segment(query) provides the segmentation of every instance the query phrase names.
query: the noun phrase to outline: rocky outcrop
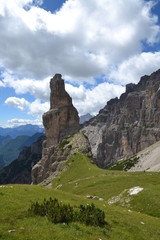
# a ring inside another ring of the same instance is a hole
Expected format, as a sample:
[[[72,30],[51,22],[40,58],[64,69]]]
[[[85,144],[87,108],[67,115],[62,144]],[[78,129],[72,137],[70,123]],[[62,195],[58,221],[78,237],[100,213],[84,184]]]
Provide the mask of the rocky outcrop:
[[[144,149],[154,143],[160,140],[160,69],[149,76],[143,76],[138,84],[128,84],[126,87],[126,92],[121,95],[120,99],[116,98],[108,101],[106,106],[101,110],[97,116],[91,119],[88,123],[84,125],[82,130],[88,138],[91,145],[92,153],[95,161],[97,165],[101,167],[105,167],[109,164],[117,161],[122,158],[127,158],[136,153]]]
[[[72,134],[73,134],[79,130],[79,118],[78,113],[76,109],[73,105],[72,103],[72,99],[69,95],[65,90],[64,84],[64,80],[61,78],[61,74],[55,74],[55,76],[51,79],[50,84],[51,93],[50,96],[50,110],[43,115],[43,123],[45,130],[46,136],[47,138],[45,147],[49,147],[53,145],[57,145],[64,138]]]
[[[10,164],[0,171],[0,184],[16,183],[17,184],[29,184],[32,182],[31,177],[31,171],[33,166],[41,159],[42,155],[42,142],[44,141],[45,137],[46,136],[41,136],[36,142],[32,143],[32,145],[28,147],[25,147],[21,152],[18,157],[19,158],[15,160]]]
[[[40,183],[46,179],[48,184],[54,177],[61,168],[62,162],[67,160],[69,156],[75,152],[76,146],[75,148],[76,138],[77,135],[74,136],[75,143],[71,141],[71,144],[65,149],[61,147],[63,144],[62,140],[67,138],[75,133],[79,131],[79,118],[78,113],[75,107],[73,106],[71,97],[69,95],[65,90],[64,84],[64,80],[62,79],[60,74],[57,74],[51,79],[50,84],[51,91],[50,100],[50,110],[43,115],[43,122],[47,139],[43,144],[42,159],[38,164],[33,167],[32,172],[32,180],[34,184]],[[80,146],[77,151],[83,151]],[[82,140],[86,139],[84,136]]]
[[[91,157],[91,150],[90,145],[88,140],[84,135],[83,133],[79,132],[69,137],[64,139],[59,145],[50,147],[51,148],[43,148],[42,159],[33,167],[32,172],[32,180],[34,184],[38,184],[40,183],[44,186],[49,185],[53,180],[56,177],[64,170],[66,170],[66,166],[65,162],[73,155],[78,152],[84,153],[85,154],[90,157]]]

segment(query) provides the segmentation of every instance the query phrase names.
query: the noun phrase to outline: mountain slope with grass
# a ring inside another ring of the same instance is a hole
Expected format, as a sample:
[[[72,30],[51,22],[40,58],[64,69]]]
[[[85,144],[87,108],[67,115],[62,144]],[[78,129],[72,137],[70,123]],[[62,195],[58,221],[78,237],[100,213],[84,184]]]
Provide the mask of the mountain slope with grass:
[[[160,196],[160,173],[149,173],[143,172],[133,173],[118,171],[100,169],[94,164],[90,160],[85,154],[77,153],[64,163],[66,167],[59,177],[53,180],[51,189],[40,186],[26,185],[1,185],[0,188],[0,236],[2,240],[11,239],[22,240],[26,239],[39,240],[59,239],[84,240],[88,239],[91,240],[107,239],[120,240],[137,239],[141,240],[152,239],[156,240],[160,238],[160,206],[159,202]],[[68,224],[52,224],[47,218],[38,216],[33,216],[28,213],[31,203],[37,201],[42,204],[44,198],[49,199],[50,197],[55,198],[65,204],[69,204],[74,207],[81,204],[85,205],[93,203],[97,207],[105,212],[105,219],[107,223],[104,227],[96,227],[86,226],[77,222],[73,222]]]

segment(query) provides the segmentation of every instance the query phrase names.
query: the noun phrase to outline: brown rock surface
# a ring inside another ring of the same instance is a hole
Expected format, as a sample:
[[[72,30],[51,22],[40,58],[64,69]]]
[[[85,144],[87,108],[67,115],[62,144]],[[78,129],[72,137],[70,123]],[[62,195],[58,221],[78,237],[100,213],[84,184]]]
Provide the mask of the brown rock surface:
[[[47,139],[46,143],[46,147],[49,147],[53,145],[57,145],[61,140],[69,135],[73,134],[79,130],[79,118],[78,113],[75,107],[73,106],[71,97],[69,95],[65,90],[64,81],[61,77],[61,74],[55,74],[55,76],[51,79],[50,84],[51,91],[50,100],[50,110],[43,115],[43,122]]]
[[[61,147],[62,140],[72,135],[77,132],[78,132],[79,128],[79,118],[78,113],[76,109],[72,104],[72,100],[68,93],[65,91],[64,80],[62,79],[60,74],[57,74],[51,79],[50,84],[51,91],[50,100],[50,110],[43,115],[43,122],[47,139],[43,144],[42,159],[33,167],[32,172],[32,180],[34,184],[40,183],[47,179],[45,184],[49,184],[57,174],[61,169],[61,163],[67,160],[69,156],[75,152],[76,147],[71,147],[76,145],[74,144],[70,144],[69,148],[65,148]],[[74,141],[77,142],[75,136],[74,137]],[[81,147],[77,148],[82,151]],[[83,137],[83,141],[87,138]]]
[[[85,124],[82,130],[88,138],[91,145],[92,152],[94,159],[98,166],[105,167],[109,164],[118,160],[122,158],[127,158],[136,153],[144,149],[154,143],[160,140],[160,70],[148,76],[141,77],[139,84],[128,84],[126,87],[126,92],[121,95],[120,99],[116,98],[110,100],[107,104],[99,113],[96,117],[92,118],[89,122]]]

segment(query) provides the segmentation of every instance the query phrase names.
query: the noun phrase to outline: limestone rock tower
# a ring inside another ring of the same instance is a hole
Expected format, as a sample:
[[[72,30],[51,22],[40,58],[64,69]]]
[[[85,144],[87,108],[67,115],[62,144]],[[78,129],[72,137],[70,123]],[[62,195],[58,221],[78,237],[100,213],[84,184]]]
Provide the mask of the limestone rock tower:
[[[46,135],[46,139],[43,143],[42,154],[42,158],[37,164],[33,166],[32,171],[32,180],[33,184],[38,184],[45,180],[51,182],[54,178],[57,173],[56,172],[60,162],[66,160],[68,156],[63,151],[59,151],[59,143],[65,138],[79,131],[79,118],[78,113],[76,109],[72,103],[72,99],[69,95],[65,90],[64,81],[61,76],[61,74],[55,74],[55,76],[51,79],[50,84],[51,93],[50,96],[50,110],[43,115],[43,122],[45,130]]]
[[[79,118],[78,113],[76,109],[73,105],[72,103],[72,99],[69,95],[65,90],[64,81],[62,78],[61,74],[55,74],[55,76],[51,79],[50,84],[51,93],[50,96],[50,110],[43,115],[43,123],[45,130],[47,140],[46,142],[46,146],[44,147],[49,147],[53,145],[57,145],[61,140],[69,135],[73,134],[79,130]]]

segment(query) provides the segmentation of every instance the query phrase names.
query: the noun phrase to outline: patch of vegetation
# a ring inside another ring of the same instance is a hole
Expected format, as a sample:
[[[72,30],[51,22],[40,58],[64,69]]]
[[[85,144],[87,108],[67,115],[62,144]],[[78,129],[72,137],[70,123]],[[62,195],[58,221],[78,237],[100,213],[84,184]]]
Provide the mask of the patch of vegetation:
[[[94,204],[88,205],[87,206],[81,205],[76,208],[79,210],[75,210],[70,204],[63,204],[56,199],[57,198],[53,199],[51,198],[48,200],[44,199],[43,203],[41,204],[37,202],[31,204],[31,206],[29,209],[29,213],[36,215],[42,216],[46,216],[50,221],[56,224],[59,223],[63,223],[78,222],[82,223],[88,226],[103,226],[106,224],[105,219],[105,213],[101,210],[98,208],[96,208]]]
[[[68,144],[68,148],[71,149],[72,147],[71,143],[69,146]]]
[[[57,240],[79,240],[96,240],[101,239],[106,240],[108,239],[117,240],[121,239],[126,240],[138,239],[143,240],[150,239],[155,240],[160,239],[160,205],[159,201],[160,197],[160,173],[146,172],[130,172],[101,169],[91,163],[89,158],[83,154],[77,153],[67,163],[67,170],[62,172],[58,179],[53,180],[53,188],[45,188],[40,186],[28,185],[5,185],[5,187],[0,187],[0,239],[9,240],[48,240],[52,239]],[[81,205],[85,206],[93,204],[104,212],[107,217],[107,226],[101,227],[87,226],[79,222],[71,222],[67,224],[60,223],[54,224],[45,217],[37,215],[32,215],[26,214],[28,210],[31,206],[31,202],[36,202],[43,203],[44,198],[48,199],[51,197],[52,199],[56,198],[62,201],[64,204],[73,206],[74,210],[80,211],[80,209],[75,207]],[[129,189],[138,185],[144,189],[136,195],[131,195],[128,204],[122,206],[121,202],[117,202],[110,205],[108,203],[110,199],[119,195],[125,190],[127,193]],[[87,195],[94,196],[105,199],[101,202],[98,198],[92,199],[87,198]],[[59,184],[60,188],[55,189]]]
[[[125,160],[120,160],[112,165],[108,167],[108,169],[113,170],[118,170],[127,171],[131,168],[135,166],[136,163],[137,165],[139,158],[139,157],[135,155],[135,156],[129,158]]]
[[[98,208],[97,209],[93,203],[92,204],[85,206],[84,205],[80,205],[79,209],[80,210],[75,213],[75,220],[85,224],[88,226],[88,225],[95,226],[104,226],[106,224],[105,219],[105,215],[104,211],[103,211]]]
[[[67,139],[65,139],[60,143],[59,147],[62,149],[68,144],[71,142]]]

